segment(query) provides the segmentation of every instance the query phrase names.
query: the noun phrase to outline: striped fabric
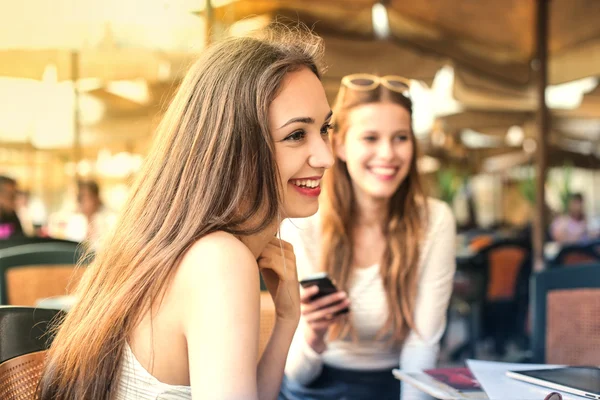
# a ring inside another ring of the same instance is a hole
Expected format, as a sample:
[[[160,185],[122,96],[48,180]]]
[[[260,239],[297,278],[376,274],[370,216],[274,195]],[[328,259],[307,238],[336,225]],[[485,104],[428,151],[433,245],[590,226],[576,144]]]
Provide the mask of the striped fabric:
[[[126,345],[124,351],[122,371],[117,394],[116,400],[189,400],[192,398],[190,386],[178,386],[165,384],[159,381],[148,372],[144,368],[138,361],[128,345]]]

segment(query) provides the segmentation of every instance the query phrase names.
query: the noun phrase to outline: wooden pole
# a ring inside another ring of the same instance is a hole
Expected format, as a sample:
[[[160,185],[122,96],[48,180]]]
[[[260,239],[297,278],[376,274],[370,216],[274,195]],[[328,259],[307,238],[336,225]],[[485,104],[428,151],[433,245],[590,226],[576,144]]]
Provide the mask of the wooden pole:
[[[548,78],[548,44],[549,34],[548,30],[549,14],[549,0],[536,0],[536,56],[534,66],[537,84],[536,92],[538,105],[536,116],[537,129],[536,134],[536,161],[537,169],[535,186],[536,190],[536,204],[533,234],[534,271],[544,270],[544,246],[547,223],[546,219],[545,190],[545,184],[547,172],[547,144],[550,128],[550,123],[545,95]]]
[[[205,3],[205,43],[207,47],[212,43],[212,37],[214,26],[214,11],[211,0],[206,0]]]
[[[73,106],[73,125],[74,129],[73,148],[73,160],[75,164],[75,172],[74,177],[76,183],[79,177],[77,170],[77,166],[81,158],[81,126],[79,102],[80,93],[78,89],[79,71],[79,54],[76,50],[71,53],[71,77],[73,84],[74,103]]]

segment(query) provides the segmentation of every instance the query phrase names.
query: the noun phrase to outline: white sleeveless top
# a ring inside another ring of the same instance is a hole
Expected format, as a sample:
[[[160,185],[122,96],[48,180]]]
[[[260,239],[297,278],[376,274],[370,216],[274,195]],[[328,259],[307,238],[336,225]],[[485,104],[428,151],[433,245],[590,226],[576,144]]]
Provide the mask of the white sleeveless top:
[[[191,387],[187,386],[168,385],[159,381],[153,376],[139,363],[128,344],[125,345],[123,356],[123,362],[121,375],[119,379],[119,386],[117,391],[116,400],[192,400]]]

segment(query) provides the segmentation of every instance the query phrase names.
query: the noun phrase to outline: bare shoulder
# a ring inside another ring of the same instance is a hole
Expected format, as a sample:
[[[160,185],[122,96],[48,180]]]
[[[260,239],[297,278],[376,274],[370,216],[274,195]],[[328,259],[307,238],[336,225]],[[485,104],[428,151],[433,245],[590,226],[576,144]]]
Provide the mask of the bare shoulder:
[[[215,232],[200,239],[186,252],[178,268],[175,279],[175,286],[179,289],[187,292],[191,296],[200,292],[208,294],[225,290],[236,290],[245,289],[258,291],[259,285],[258,266],[251,251],[238,239],[234,236],[224,232]]]
[[[176,314],[176,321],[185,339],[190,383],[193,389],[195,399],[197,393],[213,393],[209,398],[222,397],[224,393],[233,392],[225,386],[232,380],[245,387],[242,391],[256,390],[256,362],[257,358],[260,316],[260,290],[258,265],[252,253],[242,242],[232,235],[222,232],[215,232],[200,239],[186,252],[176,273],[173,309]]]

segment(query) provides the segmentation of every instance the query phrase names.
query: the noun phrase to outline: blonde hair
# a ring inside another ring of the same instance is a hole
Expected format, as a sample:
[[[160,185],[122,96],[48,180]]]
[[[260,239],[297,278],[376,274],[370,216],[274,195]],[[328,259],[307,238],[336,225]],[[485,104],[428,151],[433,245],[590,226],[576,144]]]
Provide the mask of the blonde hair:
[[[112,235],[86,272],[78,289],[79,302],[66,316],[50,349],[39,388],[42,400],[109,399],[114,395],[121,366],[122,353],[128,337],[143,315],[160,302],[183,256],[195,241],[212,232],[223,231],[238,235],[249,235],[263,230],[275,220],[280,206],[280,185],[268,123],[268,109],[287,73],[305,68],[320,76],[317,62],[322,50],[320,39],[306,30],[272,28],[255,37],[231,38],[206,49],[187,74],[158,129],[153,145]]]
[[[412,133],[410,137],[414,151],[407,176],[389,201],[387,223],[383,228],[387,239],[385,251],[380,264],[380,270],[390,314],[378,337],[391,333],[390,342],[398,344],[404,340],[410,330],[415,328],[413,314],[416,299],[420,242],[424,234],[424,221],[427,211],[423,204],[425,197],[416,166],[417,143]],[[322,222],[322,266],[343,290],[348,291],[352,268],[353,252],[352,228],[357,210],[351,179],[345,162],[337,157],[335,165],[325,174],[323,203],[321,208]],[[372,90],[362,91],[341,87],[334,108],[334,125],[332,142],[334,146],[343,144],[348,127],[348,118],[353,109],[361,105],[382,102],[390,102],[400,105],[412,115],[412,101],[407,97],[380,85]],[[330,330],[330,339],[354,334],[349,317],[342,317]]]

